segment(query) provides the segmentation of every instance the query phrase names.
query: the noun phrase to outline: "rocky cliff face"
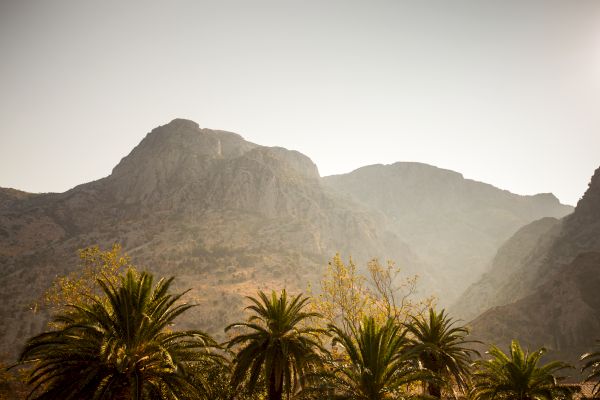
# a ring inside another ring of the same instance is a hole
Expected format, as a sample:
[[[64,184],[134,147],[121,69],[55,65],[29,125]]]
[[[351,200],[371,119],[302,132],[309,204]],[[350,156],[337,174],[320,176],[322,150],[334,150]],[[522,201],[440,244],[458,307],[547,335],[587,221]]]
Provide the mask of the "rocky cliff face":
[[[470,321],[491,307],[497,305],[496,296],[500,288],[514,283],[514,275],[520,273],[520,267],[528,264],[542,253],[548,250],[560,231],[561,221],[555,218],[547,217],[531,223],[520,229],[500,247],[491,263],[490,267],[477,282],[469,286],[450,309],[451,313],[464,320]]]
[[[551,193],[532,196],[519,196],[484,183],[466,179],[459,173],[419,163],[396,163],[391,165],[374,165],[361,168],[349,174],[327,177],[324,181],[335,189],[348,194],[352,198],[384,214],[394,232],[414,249],[424,262],[432,266],[433,272],[444,286],[438,289],[443,305],[449,304],[484,272],[486,266],[501,244],[522,226],[542,217],[562,217],[571,212],[573,207],[562,205]]]
[[[474,334],[486,340],[507,344],[511,337],[515,337],[534,346],[544,346],[573,361],[583,350],[588,350],[597,336],[600,319],[600,306],[597,293],[600,274],[600,167],[592,178],[588,189],[572,214],[553,224],[543,233],[544,229],[537,230],[537,239],[525,243],[524,252],[513,251],[510,257],[499,252],[492,265],[498,270],[489,272],[488,276],[494,276],[493,285],[485,278],[472,287],[463,300],[477,303],[484,301],[493,307],[472,322]],[[502,259],[512,258],[516,261],[509,269],[503,264]],[[511,244],[520,240],[516,236],[504,246],[510,251]],[[486,299],[482,300],[481,293],[492,287]],[[524,228],[536,232],[535,225]],[[544,224],[539,220],[536,225]]]
[[[534,234],[532,240],[522,240],[516,235],[505,246],[503,252],[499,252],[491,264],[491,268],[483,278],[471,286],[454,308],[458,311],[467,303],[481,304],[490,307],[511,303],[531,294],[564,266],[570,264],[580,253],[600,251],[600,167],[592,178],[587,191],[579,202],[574,212],[544,231],[543,227],[549,224],[539,221],[524,229]],[[494,290],[488,291],[490,277],[494,277]],[[513,264],[508,268],[508,264],[505,260],[510,260]],[[481,293],[486,293],[484,300]]]
[[[405,274],[419,274],[421,292],[451,296],[453,284],[477,275],[481,258],[519,226],[541,216],[559,216],[570,211],[549,195],[522,197],[479,183],[466,180],[458,173],[412,163],[369,167],[348,175],[322,179],[313,161],[298,152],[253,144],[234,133],[201,128],[192,121],[177,119],[150,132],[114,169],[109,177],[78,186],[64,193],[33,195],[9,189],[0,189],[0,316],[0,351],[14,352],[23,339],[42,329],[48,317],[42,309],[35,314],[29,310],[55,277],[77,269],[76,249],[98,244],[105,249],[117,241],[139,266],[161,275],[176,275],[179,289],[193,288],[187,299],[200,305],[182,324],[197,327],[218,335],[224,325],[241,317],[244,295],[255,294],[257,289],[271,290],[286,287],[295,292],[305,289],[308,282],[317,281],[328,260],[337,252],[352,257],[360,265],[373,257],[395,260]]]
[[[472,322],[473,336],[486,343],[494,343],[503,347],[507,347],[512,339],[516,338],[525,346],[531,349],[545,347],[551,352],[550,357],[569,361],[576,365],[580,355],[592,349],[600,331],[600,297],[596,294],[600,283],[600,252],[587,252],[580,254],[571,262],[541,285],[531,294],[513,303],[491,308]]]
[[[310,159],[298,152],[255,145],[232,133],[202,129],[193,121],[176,120],[155,129],[104,179],[78,186],[65,193],[34,195],[7,189],[0,190],[0,296],[4,301],[0,304],[2,351],[14,351],[14,344],[41,329],[48,316],[42,311],[34,315],[29,309],[57,275],[65,274],[77,267],[76,249],[95,244],[106,247],[119,242],[140,266],[162,275],[177,275],[182,288],[193,287],[189,299],[204,305],[184,323],[219,333],[224,325],[240,317],[243,295],[255,294],[257,289],[278,289],[286,286],[294,291],[305,290],[308,282],[317,280],[328,260],[338,251],[362,263],[373,257],[392,258],[408,266],[413,273],[424,268],[411,251],[394,233],[385,229],[385,220],[323,186],[317,169]]]

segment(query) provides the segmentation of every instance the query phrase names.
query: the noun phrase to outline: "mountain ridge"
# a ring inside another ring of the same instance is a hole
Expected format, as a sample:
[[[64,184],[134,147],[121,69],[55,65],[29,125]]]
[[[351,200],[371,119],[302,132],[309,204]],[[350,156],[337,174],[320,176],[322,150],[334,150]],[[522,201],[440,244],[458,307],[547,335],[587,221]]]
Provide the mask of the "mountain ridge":
[[[22,339],[42,329],[49,316],[43,309],[32,315],[29,305],[38,300],[55,276],[77,270],[76,250],[93,244],[106,248],[119,241],[136,263],[159,275],[177,275],[177,289],[193,288],[188,297],[190,302],[202,305],[192,319],[183,321],[184,325],[199,327],[217,335],[227,323],[242,317],[243,296],[254,294],[257,289],[276,289],[287,286],[292,291],[302,291],[308,282],[316,283],[328,260],[337,252],[352,257],[360,267],[371,258],[393,259],[406,275],[420,274],[420,287],[426,295],[444,290],[446,276],[453,277],[451,268],[439,277],[440,266],[432,267],[425,252],[418,252],[399,234],[402,230],[386,211],[362,203],[320,177],[317,166],[308,157],[296,151],[253,144],[234,133],[201,128],[193,121],[177,119],[154,129],[117,164],[110,176],[76,186],[66,192],[29,195],[0,189],[0,278],[0,315],[5,323],[0,329],[0,351],[13,352]],[[515,215],[507,230],[517,229],[523,221],[532,218],[531,211],[545,213],[535,200],[528,199],[517,204],[516,214],[500,202],[497,209],[480,208],[480,215]],[[445,196],[433,196],[415,204],[426,202],[435,208]],[[447,223],[461,223],[462,214],[458,213]],[[430,177],[436,184],[445,182],[443,175]],[[569,209],[555,204],[554,212],[564,213]],[[491,188],[488,194],[492,200],[501,190]],[[429,247],[443,251],[443,243],[438,241]],[[489,229],[504,232],[508,228],[496,226],[493,222]],[[392,180],[384,185],[408,184],[410,179],[396,183]]]
[[[522,260],[512,267],[512,272],[505,275],[503,270],[495,271],[496,276],[501,278],[491,287],[495,289],[488,304],[492,307],[472,321],[473,334],[486,340],[493,338],[503,344],[507,344],[509,335],[535,347],[546,346],[558,356],[573,361],[584,351],[590,351],[600,326],[600,303],[597,295],[600,273],[600,167],[593,174],[586,192],[580,200],[574,212],[558,221],[545,232],[538,232],[537,240],[525,245]],[[467,300],[477,303],[482,300],[472,286],[472,294]],[[527,330],[518,322],[528,317]],[[482,285],[485,278],[473,286]],[[512,238],[509,244],[517,240]]]
[[[561,204],[555,196],[546,194],[529,196],[517,195],[488,184],[464,178],[462,174],[421,163],[408,163],[398,162],[387,165],[380,164],[362,167],[348,174],[325,177],[324,182],[336,190],[346,194],[359,203],[382,212],[392,223],[393,231],[422,257],[425,262],[431,264],[435,273],[443,277],[441,281],[447,282],[452,277],[452,290],[446,289],[443,305],[451,304],[468,285],[481,274],[501,243],[522,226],[544,216],[561,217],[572,211],[572,207]]]
[[[545,277],[551,276],[563,266],[570,263],[579,253],[587,251],[600,251],[600,167],[594,173],[591,179],[586,192],[579,201],[573,213],[564,217],[556,227],[540,236],[538,241],[540,245],[532,242],[531,247],[527,250],[528,255],[512,272],[499,282],[500,288],[495,294],[491,306],[501,305],[511,303],[531,293],[541,284],[545,281]],[[474,299],[464,297],[462,302],[473,302]],[[496,274],[505,275],[502,270]],[[476,303],[480,299],[475,299]]]
[[[409,248],[385,228],[382,220],[349,201],[338,199],[337,195],[321,185],[316,167],[305,155],[280,148],[263,147],[245,141],[238,135],[199,129],[195,123],[177,120],[154,130],[114,168],[114,175],[74,187],[66,192],[26,196],[5,189],[8,207],[0,208],[0,298],[5,300],[0,306],[0,315],[5,323],[0,329],[1,351],[14,352],[16,343],[42,328],[49,315],[42,310],[33,316],[28,306],[37,301],[54,276],[67,274],[77,268],[76,249],[97,244],[105,248],[118,241],[136,262],[161,275],[177,275],[180,288],[184,282],[194,288],[189,295],[191,301],[206,305],[212,299],[217,302],[195,316],[196,324],[215,333],[236,318],[241,318],[243,296],[253,294],[257,288],[278,288],[287,286],[294,291],[304,290],[308,282],[316,282],[328,259],[338,251],[363,262],[372,257],[390,257],[422,271],[418,261]],[[195,321],[183,321],[191,327]]]

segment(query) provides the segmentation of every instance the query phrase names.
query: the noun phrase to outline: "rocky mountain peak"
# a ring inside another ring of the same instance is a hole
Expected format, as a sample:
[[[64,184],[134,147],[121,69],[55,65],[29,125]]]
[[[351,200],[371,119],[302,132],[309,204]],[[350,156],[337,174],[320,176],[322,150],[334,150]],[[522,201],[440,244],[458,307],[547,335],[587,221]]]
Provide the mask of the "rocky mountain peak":
[[[172,121],[165,125],[166,126],[170,126],[174,128],[175,129],[199,129],[199,124],[194,121],[182,118],[176,118],[172,120]]]
[[[573,216],[576,219],[587,219],[595,221],[600,221],[600,166],[593,175],[588,185],[588,189],[578,203]]]
[[[180,207],[182,202],[192,203],[193,207],[204,207],[212,203],[226,204],[223,191],[226,188],[236,194],[239,188],[253,182],[263,190],[276,191],[269,178],[276,182],[294,182],[298,184],[305,180],[315,181],[320,179],[317,167],[309,158],[299,152],[277,147],[260,146],[245,140],[238,134],[224,131],[201,128],[196,122],[184,119],[175,119],[167,124],[154,129],[113,169],[113,173],[104,181],[105,187],[120,203],[131,204],[141,203],[152,207],[163,204],[159,207]]]
[[[142,166],[147,167],[148,162],[162,158],[178,158],[172,161],[183,161],[189,158],[213,158],[236,157],[257,146],[244,140],[240,135],[229,132],[200,128],[196,122],[184,119],[175,119],[169,123],[153,129],[113,170],[113,174],[119,174],[130,169],[136,169]]]
[[[537,200],[537,201],[550,203],[552,204],[556,204],[560,203],[560,200],[552,193],[537,193],[539,194],[532,195],[532,198]]]
[[[174,189],[184,187],[191,182],[204,178],[216,161],[238,157],[258,146],[244,140],[240,135],[229,132],[200,128],[196,122],[184,119],[175,119],[169,123],[153,129],[114,169],[106,181],[117,199],[130,203],[159,196]]]

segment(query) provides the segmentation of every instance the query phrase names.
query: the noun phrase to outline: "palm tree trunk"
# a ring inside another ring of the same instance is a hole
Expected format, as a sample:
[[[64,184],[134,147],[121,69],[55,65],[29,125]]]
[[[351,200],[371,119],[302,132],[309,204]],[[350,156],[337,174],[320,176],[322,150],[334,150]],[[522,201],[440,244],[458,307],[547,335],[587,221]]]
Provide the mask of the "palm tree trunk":
[[[430,396],[440,399],[441,397],[441,387],[438,385],[430,383],[428,386],[428,392]]]
[[[271,400],[282,400],[283,388],[283,379],[280,379],[280,382],[279,387],[277,387],[275,374],[275,370],[273,370],[270,377],[269,381],[268,394],[268,399]]]

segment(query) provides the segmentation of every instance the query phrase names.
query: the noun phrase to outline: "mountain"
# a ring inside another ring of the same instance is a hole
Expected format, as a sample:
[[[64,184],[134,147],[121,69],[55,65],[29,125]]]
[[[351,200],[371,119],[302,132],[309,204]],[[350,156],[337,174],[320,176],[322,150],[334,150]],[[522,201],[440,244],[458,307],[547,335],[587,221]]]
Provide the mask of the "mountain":
[[[194,121],[176,119],[151,131],[105,178],[80,185],[64,193],[31,194],[11,189],[0,189],[0,313],[0,351],[13,355],[25,338],[43,329],[49,316],[35,305],[55,277],[78,269],[77,249],[93,245],[107,248],[117,241],[139,266],[162,276],[176,275],[176,290],[192,288],[187,301],[199,304],[180,324],[205,329],[212,334],[222,333],[222,326],[243,317],[244,295],[255,294],[257,289],[269,290],[287,287],[294,292],[304,290],[309,282],[317,282],[329,259],[338,251],[345,257],[352,256],[359,266],[374,257],[395,260],[405,274],[420,274],[419,288],[424,295],[433,292],[450,297],[458,280],[477,278],[480,260],[520,226],[542,216],[560,216],[570,211],[551,195],[517,196],[487,185],[463,179],[460,174],[413,163],[368,167],[343,176],[321,178],[315,164],[301,153],[277,147],[267,147],[248,142],[235,133],[200,128]],[[362,192],[372,193],[368,199]]]
[[[560,355],[572,360],[584,350],[588,350],[598,336],[600,324],[600,304],[597,292],[600,282],[600,167],[595,172],[587,190],[572,214],[557,222],[547,224],[547,229],[538,230],[538,238],[525,244],[520,257],[517,251],[512,255],[516,261],[508,270],[501,260],[507,257],[499,252],[492,265],[498,269],[487,274],[497,277],[492,286],[486,277],[471,287],[469,301],[476,303],[482,301],[480,294],[491,286],[495,289],[486,301],[492,307],[472,322],[474,335],[484,339],[507,345],[509,338],[515,337],[532,346],[545,346]],[[507,247],[517,241],[516,237],[507,242]],[[523,229],[534,229],[530,226]],[[539,225],[540,221],[533,224]]]
[[[412,273],[425,270],[407,245],[386,228],[383,218],[340,196],[322,184],[317,168],[307,156],[281,148],[260,146],[246,141],[237,134],[200,128],[192,121],[177,119],[152,131],[116,166],[108,177],[78,186],[64,193],[29,194],[11,189],[0,189],[0,282],[1,351],[14,353],[16,343],[42,329],[48,317],[42,310],[32,314],[30,309],[56,276],[65,274],[77,268],[76,249],[96,244],[106,248],[115,242],[120,243],[137,264],[161,275],[177,275],[180,289],[193,288],[188,299],[202,305],[187,315],[195,321],[183,321],[219,333],[224,325],[241,317],[244,295],[255,294],[257,289],[278,289],[286,286],[293,290],[305,290],[308,282],[317,281],[328,260],[339,251],[346,257],[351,254],[359,264],[373,257],[391,258],[409,266]]]
[[[466,179],[459,173],[419,163],[400,162],[390,165],[374,165],[361,168],[349,174],[326,177],[325,183],[336,190],[347,194],[350,198],[384,214],[392,231],[411,247],[432,270],[441,286],[436,291],[441,296],[442,304],[449,304],[482,274],[500,245],[522,226],[542,217],[562,217],[573,211],[572,207],[563,205],[551,194],[540,194],[533,196],[520,196],[484,183]]]
[[[520,229],[500,247],[492,261],[489,268],[478,281],[470,285],[467,289],[450,308],[451,313],[467,321],[474,319],[489,308],[504,303],[497,298],[500,288],[509,287],[514,284],[513,274],[518,273],[523,266],[529,265],[535,260],[540,258],[540,254],[548,250],[560,231],[561,220],[550,217],[546,217],[528,224]]]
[[[546,280],[531,294],[515,302],[489,309],[471,323],[473,337],[486,343],[493,343],[506,348],[513,338],[517,338],[523,346],[533,350],[543,346],[551,351],[549,357],[568,361],[576,365],[580,355],[591,350],[600,335],[600,298],[597,294],[597,289],[600,285],[600,252],[585,252],[580,254],[570,263]]]

